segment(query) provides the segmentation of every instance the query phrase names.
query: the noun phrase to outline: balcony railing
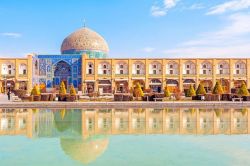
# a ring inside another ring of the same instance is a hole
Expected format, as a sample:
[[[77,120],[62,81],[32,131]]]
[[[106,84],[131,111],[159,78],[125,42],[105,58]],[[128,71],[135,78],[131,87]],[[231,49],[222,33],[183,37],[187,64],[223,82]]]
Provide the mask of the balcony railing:
[[[145,77],[145,74],[132,74],[132,77]]]
[[[216,77],[229,77],[231,75],[229,74],[216,74]]]
[[[246,77],[248,75],[244,74],[235,74],[232,76],[237,77]]]
[[[130,75],[126,74],[115,74],[116,77],[128,77]]]
[[[162,77],[162,74],[149,74],[149,77]]]
[[[98,77],[111,77],[111,74],[98,74]]]
[[[166,74],[166,77],[179,77],[179,75],[177,74]]]
[[[183,77],[196,77],[196,74],[183,74]]]
[[[27,77],[29,75],[25,74],[19,74],[18,78],[19,77]]]
[[[200,74],[199,77],[212,77],[212,74],[210,73],[208,74]]]

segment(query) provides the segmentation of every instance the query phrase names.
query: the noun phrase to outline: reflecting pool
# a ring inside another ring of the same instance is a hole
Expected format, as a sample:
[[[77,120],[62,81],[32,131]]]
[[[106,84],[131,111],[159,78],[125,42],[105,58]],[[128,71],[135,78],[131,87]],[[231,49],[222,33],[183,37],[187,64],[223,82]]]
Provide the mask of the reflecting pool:
[[[250,108],[232,109],[222,109],[173,108],[155,109],[149,109],[0,109],[0,165],[7,166],[18,165],[37,165],[43,166],[46,165],[58,166],[81,165],[100,165],[104,166],[119,165],[129,166],[134,165],[139,166],[164,165],[250,165]]]

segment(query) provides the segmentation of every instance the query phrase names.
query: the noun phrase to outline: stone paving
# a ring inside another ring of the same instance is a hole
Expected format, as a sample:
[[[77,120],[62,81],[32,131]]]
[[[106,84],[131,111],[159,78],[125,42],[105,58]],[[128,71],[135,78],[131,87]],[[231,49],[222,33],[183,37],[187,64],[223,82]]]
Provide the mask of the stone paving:
[[[249,107],[250,109],[250,102],[233,102],[223,101],[215,102],[197,101],[189,102],[185,101],[165,102],[43,102],[7,102],[9,101],[5,102],[0,101],[0,108],[53,108],[104,108],[230,108],[242,108]]]
[[[5,102],[9,103],[11,101],[8,100],[8,96],[5,94],[0,94],[0,102]]]

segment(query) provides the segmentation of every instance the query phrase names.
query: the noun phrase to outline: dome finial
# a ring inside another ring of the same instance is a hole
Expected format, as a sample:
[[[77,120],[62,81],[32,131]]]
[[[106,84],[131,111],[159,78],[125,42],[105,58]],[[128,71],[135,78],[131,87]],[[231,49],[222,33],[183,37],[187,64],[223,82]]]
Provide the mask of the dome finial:
[[[84,28],[86,28],[86,20],[84,18],[83,22],[84,20]]]

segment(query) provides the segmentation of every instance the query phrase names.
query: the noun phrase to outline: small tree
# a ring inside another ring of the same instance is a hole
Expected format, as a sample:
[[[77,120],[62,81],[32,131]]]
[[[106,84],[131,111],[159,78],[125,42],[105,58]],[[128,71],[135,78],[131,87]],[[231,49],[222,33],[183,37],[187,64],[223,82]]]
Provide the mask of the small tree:
[[[216,82],[215,87],[213,89],[213,94],[222,94],[223,93],[223,89],[220,83],[218,82]]]
[[[165,97],[170,97],[170,92],[168,86],[166,86],[164,90],[164,93]]]
[[[248,96],[249,94],[246,84],[243,82],[240,88],[237,93],[238,93],[239,96]]]
[[[75,96],[76,94],[75,87],[74,89],[73,83],[70,87],[70,94],[71,96]]]
[[[217,81],[213,90],[213,94],[218,94],[219,96],[219,102],[220,100],[220,96],[223,92],[223,89],[220,83],[218,82]]]
[[[60,84],[59,95],[66,95],[66,90],[64,82],[62,81]]]
[[[205,95],[206,93],[206,91],[203,85],[201,84],[200,83],[196,91],[196,95]]]
[[[37,95],[35,96],[41,95],[40,89],[39,85],[36,84],[33,88],[31,92],[31,95]]]
[[[142,90],[141,86],[137,81],[136,86],[134,90],[135,94],[136,97],[140,97],[144,96],[144,94]]]
[[[196,95],[195,92],[193,85],[190,85],[189,89],[188,90],[186,95],[187,97],[191,97]]]

